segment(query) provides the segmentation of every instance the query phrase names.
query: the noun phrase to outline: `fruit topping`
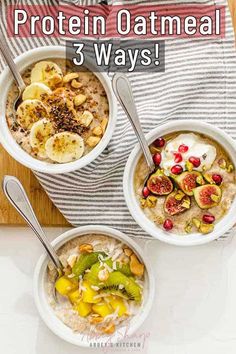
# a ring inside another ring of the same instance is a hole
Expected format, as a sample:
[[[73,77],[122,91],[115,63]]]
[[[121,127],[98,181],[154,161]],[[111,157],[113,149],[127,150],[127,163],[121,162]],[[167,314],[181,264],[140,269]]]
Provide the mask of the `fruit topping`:
[[[153,194],[158,195],[167,195],[171,193],[173,189],[173,185],[169,177],[165,176],[162,172],[158,171],[156,173],[152,174],[149,178],[147,182],[147,186],[148,188]]]
[[[166,231],[170,231],[173,227],[173,223],[170,219],[166,219],[163,224],[163,226]]]
[[[201,224],[201,221],[197,218],[193,218],[192,221],[193,224],[198,230]]]
[[[203,222],[209,224],[210,224],[214,223],[215,219],[216,218],[212,215],[208,214],[204,214],[202,218]]]
[[[193,195],[193,189],[197,187],[198,184],[201,184],[202,180],[203,180],[201,175],[200,173],[196,171],[191,171],[193,172],[184,172],[180,175],[176,177],[176,181],[183,192],[188,195],[191,196]]]
[[[160,148],[164,147],[165,143],[165,139],[161,137],[160,137],[156,139],[153,144],[154,144],[155,147],[162,147]]]
[[[183,171],[183,170],[182,166],[177,164],[178,165],[174,165],[171,169],[171,173],[177,175],[181,174]]]
[[[142,194],[144,198],[147,198],[149,196],[150,192],[150,189],[149,191],[148,187],[145,186],[143,189]]]
[[[227,172],[230,173],[234,170],[234,166],[231,164],[229,164],[227,168]]]
[[[221,184],[223,179],[221,175],[217,174],[213,174],[212,176],[212,180],[218,185],[220,185]]]
[[[218,164],[221,169],[226,169],[227,165],[227,163],[225,159],[221,158],[218,160]]]
[[[75,264],[72,269],[73,274],[77,277],[84,274],[85,270],[89,268],[95,263],[98,261],[100,255],[101,256],[105,256],[107,255],[103,252],[94,252],[90,253],[82,253]]]
[[[162,158],[161,154],[162,153],[158,152],[154,154],[153,157],[153,161],[156,166],[159,166],[161,162]]]
[[[180,191],[174,191],[168,196],[167,197],[164,204],[164,209],[166,213],[172,216],[175,215],[179,214],[185,211],[190,208],[191,204],[190,199],[187,195],[181,196],[181,199],[179,199],[179,195],[180,196],[182,192]]]
[[[174,159],[175,163],[179,163],[182,162],[183,159],[181,153],[174,153]]]
[[[209,224],[201,223],[199,229],[200,232],[204,234],[207,234],[213,231],[214,230],[214,226],[213,224]]]
[[[151,195],[146,198],[142,198],[140,199],[141,207],[144,208],[148,207],[149,208],[153,208],[155,207],[157,202],[157,198],[155,196]]]
[[[201,162],[200,158],[192,156],[192,157],[189,158],[189,162],[192,163],[193,166],[197,168],[198,167],[200,166]]]
[[[186,145],[183,144],[179,146],[178,151],[181,153],[186,153],[189,149],[190,148]]]
[[[185,166],[187,170],[191,172],[192,171],[194,166],[193,165],[191,162],[187,161]]]
[[[198,205],[201,209],[208,209],[213,207],[217,205],[219,202],[221,198],[221,194],[222,194],[220,187],[213,185],[207,184],[193,189],[193,193],[196,201]]]

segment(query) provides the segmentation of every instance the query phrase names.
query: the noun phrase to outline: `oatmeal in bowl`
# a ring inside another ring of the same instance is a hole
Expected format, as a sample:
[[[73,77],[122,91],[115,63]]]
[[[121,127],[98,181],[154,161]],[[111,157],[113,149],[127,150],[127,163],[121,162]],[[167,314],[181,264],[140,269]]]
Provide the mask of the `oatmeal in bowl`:
[[[13,105],[18,92],[15,83],[9,82],[9,73],[7,69],[1,76],[1,87],[5,87],[5,95],[0,103],[5,117],[2,116],[2,122],[3,130],[0,138],[4,146],[11,155],[26,166],[39,171],[51,173],[59,173],[68,172],[83,167],[95,159],[106,147],[112,135],[116,118],[116,105],[108,77],[102,73],[94,73],[87,63],[82,67],[77,67],[69,60],[65,59],[64,47],[48,47],[35,49],[17,58],[22,76],[25,82],[26,86],[22,96],[22,101],[17,108],[16,115],[13,111]]]
[[[50,328],[64,339],[72,343],[87,347],[95,335],[98,341],[115,341],[122,338],[122,333],[131,335],[141,324],[148,313],[153,299],[154,286],[152,272],[148,263],[138,246],[123,234],[107,227],[99,226],[87,226],[71,230],[58,238],[55,243],[59,257],[64,268],[64,274],[57,279],[57,272],[52,264],[43,257],[37,265],[35,273],[35,290],[36,304],[43,318]]]
[[[156,237],[168,242],[182,245],[204,243],[221,235],[234,225],[235,219],[233,213],[235,206],[236,185],[235,162],[235,144],[233,140],[220,130],[206,123],[191,121],[180,121],[167,124],[149,134],[150,148],[155,166],[155,171],[149,175],[147,165],[144,157],[137,153],[137,147],[128,160],[124,177],[124,190],[127,203],[132,215],[144,230]]]

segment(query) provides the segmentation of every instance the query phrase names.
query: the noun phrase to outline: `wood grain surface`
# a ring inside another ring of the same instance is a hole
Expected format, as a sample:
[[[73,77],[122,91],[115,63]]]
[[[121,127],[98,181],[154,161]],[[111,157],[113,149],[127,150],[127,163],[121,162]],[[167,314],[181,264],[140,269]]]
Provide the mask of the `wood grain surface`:
[[[18,163],[14,159],[10,157],[8,153],[0,146],[0,183],[4,175],[12,175],[18,177],[22,183],[25,188],[31,202],[33,206],[35,212],[41,224],[45,226],[65,226],[69,225],[63,216],[53,204],[50,200],[45,192],[31,171]],[[0,187],[0,224],[21,225],[25,224],[23,220],[10,204],[3,193]]]
[[[31,171],[18,163],[8,155],[8,154],[0,145],[0,181],[2,181],[3,176],[6,174],[15,176],[19,178],[24,186],[38,218],[41,224],[45,226],[68,226],[69,224],[50,200]],[[24,225],[24,221],[22,219],[6,199],[1,190],[0,191],[0,224],[11,225]],[[234,27],[236,34],[236,0],[228,0]]]

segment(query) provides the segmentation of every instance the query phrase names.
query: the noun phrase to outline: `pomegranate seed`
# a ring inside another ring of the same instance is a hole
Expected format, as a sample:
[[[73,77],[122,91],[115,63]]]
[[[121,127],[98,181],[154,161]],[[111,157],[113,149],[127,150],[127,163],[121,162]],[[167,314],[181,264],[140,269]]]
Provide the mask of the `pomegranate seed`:
[[[188,161],[192,163],[194,167],[199,167],[201,163],[201,162],[200,158],[196,157],[191,157],[188,159],[190,160]]]
[[[170,231],[173,227],[173,223],[170,219],[166,219],[163,224],[164,229],[168,231]]]
[[[147,198],[149,196],[150,192],[150,189],[149,191],[148,187],[145,186],[143,189],[142,193],[144,198]]]
[[[221,175],[217,174],[213,174],[212,176],[212,180],[218,185],[219,185],[222,183],[223,177],[222,179]]]
[[[181,154],[179,153],[174,153],[174,160],[177,164],[178,163],[182,162],[183,159]]]
[[[184,153],[188,151],[189,149],[190,148],[186,145],[183,144],[179,146],[178,150],[180,153]]]
[[[181,174],[183,171],[183,169],[181,165],[175,165],[171,168],[171,172],[176,175]]]
[[[203,215],[202,219],[205,223],[210,224],[211,224],[215,221],[215,217],[214,216],[209,214],[204,214],[206,215]]]
[[[161,153],[158,152],[154,154],[153,157],[153,161],[156,166],[159,166],[161,162],[162,158]]]
[[[163,147],[165,144],[165,139],[161,137],[160,137],[156,139],[153,144],[155,145],[153,146],[159,147]]]

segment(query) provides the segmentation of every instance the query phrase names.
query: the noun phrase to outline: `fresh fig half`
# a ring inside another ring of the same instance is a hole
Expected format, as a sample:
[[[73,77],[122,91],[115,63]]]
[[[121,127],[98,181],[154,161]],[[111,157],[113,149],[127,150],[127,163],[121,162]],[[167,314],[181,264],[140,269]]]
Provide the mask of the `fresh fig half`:
[[[192,172],[186,171],[188,172],[184,172],[178,176],[175,179],[182,191],[189,196],[192,196],[193,194],[193,189],[197,187],[199,184],[203,184],[204,182],[202,175],[199,172],[195,171],[190,171]]]
[[[191,202],[189,196],[185,195],[182,191],[175,191],[168,195],[167,197],[164,204],[164,210],[167,214],[172,216],[175,215],[179,214],[189,209],[191,205]]]
[[[147,182],[147,186],[148,188],[153,194],[163,196],[161,195],[166,195],[170,194],[173,190],[173,185],[171,179],[159,171],[155,172],[157,173],[152,174],[149,178]]]
[[[206,184],[207,185],[200,186],[194,189],[193,190],[194,197],[198,205],[201,209],[208,209],[218,205],[221,199],[222,193],[221,189],[220,187],[216,185]]]

